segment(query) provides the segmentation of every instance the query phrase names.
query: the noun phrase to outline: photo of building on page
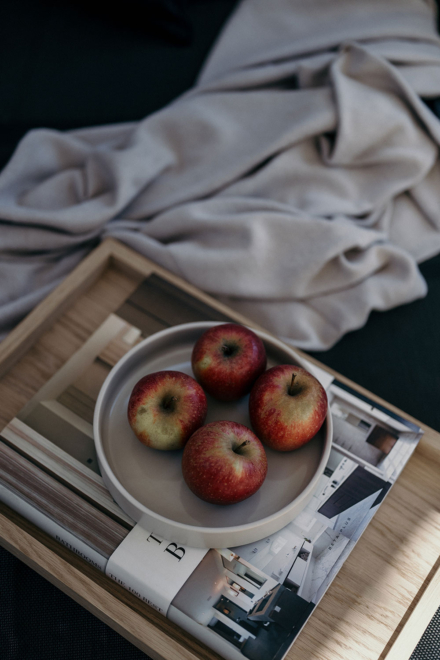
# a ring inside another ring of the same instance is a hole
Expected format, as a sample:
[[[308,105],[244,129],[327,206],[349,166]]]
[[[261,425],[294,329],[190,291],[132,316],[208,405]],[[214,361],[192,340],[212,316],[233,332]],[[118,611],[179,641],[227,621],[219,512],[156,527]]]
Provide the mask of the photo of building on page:
[[[420,428],[368,400],[336,380],[327,387],[334,424],[334,441],[329,460],[314,497],[300,514],[279,532],[254,543],[226,550],[209,550],[172,602],[166,615],[228,659],[281,660],[284,656],[358,540],[415,448],[422,433]]]

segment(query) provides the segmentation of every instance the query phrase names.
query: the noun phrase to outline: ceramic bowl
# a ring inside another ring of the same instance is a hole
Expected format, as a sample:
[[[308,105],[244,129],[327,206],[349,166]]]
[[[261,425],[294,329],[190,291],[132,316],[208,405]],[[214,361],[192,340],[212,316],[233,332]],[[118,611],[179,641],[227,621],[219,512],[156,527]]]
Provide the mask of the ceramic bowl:
[[[276,452],[267,448],[268,474],[262,486],[253,496],[242,502],[228,506],[213,505],[202,501],[190,491],[183,479],[181,471],[182,451],[165,452],[152,449],[141,444],[132,431],[127,420],[127,405],[132,390],[137,381],[146,374],[161,370],[177,370],[193,376],[191,365],[192,348],[201,334],[217,323],[209,322],[197,322],[172,327],[155,334],[140,342],[123,357],[110,372],[101,389],[96,405],[94,419],[94,439],[102,477],[113,498],[125,512],[147,530],[169,540],[189,546],[207,548],[226,548],[254,542],[276,532],[294,519],[311,499],[328,460],[332,439],[331,415],[329,411],[321,431],[302,448],[293,452]],[[208,414],[206,422],[229,419],[250,426],[247,396],[237,402],[223,403],[208,396]],[[269,368],[277,364],[296,364],[310,369],[293,349],[270,335],[256,330],[265,344]]]

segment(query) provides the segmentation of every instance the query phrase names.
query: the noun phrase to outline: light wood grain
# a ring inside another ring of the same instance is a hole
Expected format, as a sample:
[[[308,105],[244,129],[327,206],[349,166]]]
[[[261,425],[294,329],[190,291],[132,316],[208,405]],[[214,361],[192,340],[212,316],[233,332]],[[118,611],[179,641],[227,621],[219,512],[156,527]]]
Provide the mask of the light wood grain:
[[[160,660],[165,657],[169,660],[220,660],[219,656],[209,650],[202,644],[176,627],[170,624],[163,616],[121,587],[92,566],[56,542],[6,506],[0,502],[0,542],[2,546],[83,606],[102,621],[113,628],[141,650],[155,659]]]
[[[45,299],[44,312],[42,306],[37,306],[15,330],[0,344],[0,362],[1,368],[0,375],[6,372],[11,365],[31,346],[44,329],[41,322],[48,323],[61,315],[76,297],[100,276],[106,267],[109,259],[108,245],[103,244],[98,248],[99,254],[93,253],[83,260],[81,267],[82,277],[78,278],[73,272]]]
[[[111,312],[115,311],[138,285],[143,278],[143,273],[131,277],[114,265],[103,271],[98,281],[89,281],[89,288],[75,298],[75,302],[54,323],[52,305],[46,311],[46,299],[34,311],[33,322],[39,323],[38,338],[24,355],[20,348],[13,350],[16,344],[15,337],[27,332],[21,330],[21,323],[4,341],[8,341],[7,351],[3,349],[3,341],[0,345],[8,367],[4,376],[0,378],[0,400],[4,405],[0,405],[0,426],[7,424],[40,389],[81,346],[88,337],[101,325]],[[83,273],[81,266],[72,274],[77,282],[77,292],[84,290],[82,283]],[[94,254],[94,260],[104,258],[107,264],[108,258],[107,252]],[[29,317],[22,322],[27,326]]]
[[[440,606],[440,565],[435,571],[419,600],[416,606],[389,650],[384,656],[384,660],[409,660],[419,640],[422,636],[428,624]]]
[[[440,435],[414,420],[424,428],[425,435],[414,455],[288,654],[290,660],[383,660],[394,644],[404,623],[409,626],[406,633],[411,640],[419,634],[423,612],[416,627],[409,622],[419,591],[428,587],[440,550],[440,481],[438,477],[440,458]],[[143,278],[153,272],[236,321],[256,327],[253,323],[115,241],[108,241],[91,257],[92,263],[72,274],[67,294],[66,311],[54,321],[53,301],[36,309],[33,319],[38,326],[32,333],[27,319],[24,328],[15,333],[2,357],[10,369],[0,381],[0,419],[7,423],[48,379],[59,369],[111,312],[118,309]],[[218,657],[164,619],[159,619],[133,597],[109,586],[109,582],[67,551],[60,556],[50,539],[41,533],[25,531],[25,527],[9,514],[2,521],[0,542],[44,575],[152,657],[212,659]],[[398,413],[403,413],[337,373],[337,378]],[[22,337],[28,346],[33,345],[11,369],[10,364],[22,353]]]

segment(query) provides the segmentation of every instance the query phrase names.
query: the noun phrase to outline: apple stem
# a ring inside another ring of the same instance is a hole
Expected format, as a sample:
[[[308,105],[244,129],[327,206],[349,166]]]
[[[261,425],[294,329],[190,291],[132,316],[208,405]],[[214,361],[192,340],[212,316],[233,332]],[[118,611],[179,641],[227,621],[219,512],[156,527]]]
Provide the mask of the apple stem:
[[[242,447],[247,445],[251,443],[250,442],[249,440],[246,440],[236,448],[234,450],[235,453],[239,453],[238,452]]]
[[[296,377],[296,374],[294,373],[293,372],[290,385],[288,390],[288,394],[291,396],[295,395],[294,394],[293,387],[294,381]]]
[[[174,402],[178,401],[177,400],[177,397],[173,396],[171,396],[164,401],[162,405],[165,410],[168,410],[173,407]]]

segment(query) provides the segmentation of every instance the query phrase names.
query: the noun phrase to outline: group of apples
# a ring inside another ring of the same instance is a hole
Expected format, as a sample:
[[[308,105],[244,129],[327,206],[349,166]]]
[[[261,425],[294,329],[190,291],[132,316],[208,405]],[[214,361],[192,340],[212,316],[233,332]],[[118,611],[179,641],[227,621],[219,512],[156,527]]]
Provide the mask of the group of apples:
[[[275,366],[266,371],[267,359],[264,345],[260,337],[247,327],[231,323],[215,325],[204,332],[194,345],[191,362],[195,379],[180,371],[159,371],[145,376],[137,382],[130,396],[128,407],[128,421],[137,438],[145,445],[160,450],[174,450],[183,448],[182,467],[183,478],[191,491],[203,500],[215,504],[234,504],[251,496],[260,488],[267,474],[267,457],[262,443],[274,450],[289,451],[299,448],[312,439],[322,426],[327,412],[327,394],[319,381],[305,369],[291,364]],[[254,432],[246,426],[230,420],[212,422],[204,425],[208,407],[205,392],[221,401],[235,401],[249,393],[249,417]]]

